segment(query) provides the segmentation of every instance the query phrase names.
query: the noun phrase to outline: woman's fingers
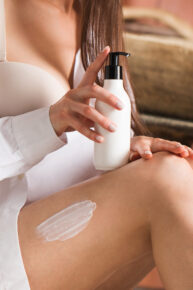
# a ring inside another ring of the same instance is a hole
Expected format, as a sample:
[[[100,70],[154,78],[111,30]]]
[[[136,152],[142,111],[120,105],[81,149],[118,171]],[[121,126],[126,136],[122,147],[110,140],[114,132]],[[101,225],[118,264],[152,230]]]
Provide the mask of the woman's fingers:
[[[91,63],[91,64],[87,69],[78,87],[82,87],[87,85],[89,84],[93,84],[96,79],[97,75],[99,71],[103,65],[110,51],[110,47],[108,46],[106,46],[102,52],[96,57],[95,61]]]
[[[95,123],[91,120],[88,119],[84,117],[81,117],[85,120],[83,121],[85,125],[85,126],[89,127],[87,128],[94,127]]]
[[[129,157],[129,161],[131,161],[131,162],[141,158],[140,154],[138,152],[130,151]]]
[[[104,138],[104,137],[99,134],[95,131],[91,129],[86,126],[86,121],[84,121],[77,117],[72,115],[68,115],[68,119],[72,127],[91,140],[99,143],[103,142]]]
[[[151,148],[153,153],[160,151],[167,151],[183,156],[181,157],[185,157],[189,156],[189,152],[187,151],[186,146],[185,146],[178,142],[165,140],[160,138],[154,138],[152,142],[152,144]]]
[[[190,157],[189,156],[189,149],[188,151],[184,145],[184,148],[182,152],[178,154],[180,156],[184,158]]]
[[[97,85],[87,85],[87,86],[77,89],[72,90],[67,93],[65,97],[65,103],[68,107],[68,111],[78,113],[88,119],[99,124],[99,125],[105,129],[110,130],[108,131],[113,132],[116,130],[117,126],[116,124],[104,116],[100,113],[94,108],[82,101],[91,97],[95,97],[95,98],[108,104],[116,109],[121,110],[123,107],[123,105],[116,96],[113,95],[103,88]]]
[[[90,98],[95,98],[115,108],[115,109],[122,110],[124,106],[124,105],[119,99],[119,98],[112,94],[107,90],[95,84],[96,85],[88,85],[84,87],[77,89],[72,90],[74,91],[69,91],[66,95],[66,101],[70,99],[73,99],[74,101],[81,102],[86,100]]]
[[[149,142],[138,142],[135,147],[137,152],[138,152],[141,157],[145,159],[151,159],[152,157],[152,155],[151,146]]]
[[[190,158],[193,159],[193,148],[189,147],[186,148],[188,149]]]
[[[180,154],[180,156],[186,158],[187,157],[191,157],[189,158],[193,159],[193,150],[189,147],[184,145],[185,151]]]
[[[136,136],[131,139],[131,151],[136,152],[138,152],[139,156],[140,156],[145,159],[149,159],[152,158],[152,153],[151,146],[153,137],[140,136]]]
[[[91,106],[76,102],[77,101],[70,100],[69,102],[70,108],[72,111],[80,114],[90,120],[97,123],[102,127],[105,129],[110,130],[108,131],[113,132],[115,131],[117,127],[115,123],[111,121],[98,112],[95,108],[91,107]]]
[[[152,143],[152,144],[151,148],[153,153],[164,150],[164,151],[168,151],[172,153],[176,154],[184,158],[190,157],[193,158],[193,150],[187,146],[175,141],[164,140],[164,139],[159,138],[155,138]]]
[[[179,142],[171,141],[159,138],[155,138],[143,136],[138,136],[140,137],[134,137],[133,140],[131,148],[134,152],[138,152],[142,158],[147,159],[151,159],[153,155],[151,154],[162,151],[167,151],[175,154],[184,158],[185,158],[189,157],[193,159],[193,150],[187,146],[183,145]],[[132,158],[134,158],[133,155]]]
[[[105,103],[116,109],[121,110],[123,109],[124,105],[118,98],[107,90],[93,83],[96,79],[98,73],[105,61],[110,51],[110,47],[108,45],[96,58],[95,60],[87,69],[82,80],[77,88],[68,91],[62,99],[52,106],[50,113],[50,117],[53,127],[58,135],[68,129],[65,128],[71,127],[80,132],[87,137],[92,140],[96,140],[97,135],[98,139],[97,141],[101,142],[105,138],[102,136],[98,136],[94,131],[90,129],[88,125],[96,123],[113,133],[116,129],[116,124],[101,114],[94,108],[89,105],[90,98],[95,98],[100,101]],[[68,119],[68,115],[75,115],[69,119]],[[81,115],[85,120],[80,118]]]

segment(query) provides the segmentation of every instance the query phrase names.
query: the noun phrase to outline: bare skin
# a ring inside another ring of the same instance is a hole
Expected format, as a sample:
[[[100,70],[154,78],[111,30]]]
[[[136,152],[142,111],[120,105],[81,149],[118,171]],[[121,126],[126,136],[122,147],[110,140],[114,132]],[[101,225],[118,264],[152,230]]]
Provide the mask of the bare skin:
[[[24,207],[19,216],[19,235],[22,254],[31,289],[52,290],[68,289],[73,290],[85,290],[128,289],[142,279],[156,264],[166,289],[185,290],[193,290],[193,250],[193,217],[192,213],[193,199],[193,161],[189,158],[185,159],[169,153],[154,153],[151,160],[140,159],[121,168],[57,193],[45,199]],[[80,46],[79,17],[75,10],[71,9],[73,1],[49,1],[30,0],[26,1],[6,0],[8,60],[31,63],[41,67],[48,71],[61,81],[68,91],[72,86],[72,78],[75,54]],[[45,243],[37,237],[35,229],[39,223],[60,210],[77,201],[85,200],[89,199],[96,202],[97,208],[87,228],[77,236],[64,242],[57,242]],[[65,10],[62,10],[62,4],[66,2]],[[37,29],[31,29],[30,23],[33,27]],[[61,30],[65,27],[65,33]]]
[[[75,54],[80,47],[80,13],[77,13],[75,9],[79,9],[78,5],[74,9],[70,9],[67,12],[61,9],[63,1],[31,0],[26,1],[20,0],[5,0],[6,13],[7,47],[7,59],[10,61],[17,61],[24,62],[39,66],[49,72],[59,80],[68,91],[72,86]],[[69,3],[74,1],[65,1]]]
[[[22,255],[32,290],[40,289],[53,290],[68,289],[73,290],[82,289],[86,290],[127,289],[133,286],[143,278],[156,264],[166,289],[177,290],[193,290],[193,216],[192,212],[193,200],[193,161],[164,152],[154,154],[151,160],[140,159],[121,168],[94,178],[55,194],[45,199],[33,203],[22,210],[19,217],[19,233]],[[49,217],[71,204],[86,199],[96,202],[97,207],[87,228],[74,238],[64,241],[45,242],[37,237],[36,226]]]

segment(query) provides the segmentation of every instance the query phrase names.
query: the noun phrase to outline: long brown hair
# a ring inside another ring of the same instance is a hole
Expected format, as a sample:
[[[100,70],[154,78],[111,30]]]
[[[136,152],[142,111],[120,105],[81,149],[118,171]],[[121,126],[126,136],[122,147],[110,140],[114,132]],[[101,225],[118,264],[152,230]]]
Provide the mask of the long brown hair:
[[[122,8],[120,0],[81,0],[81,7],[82,11],[81,18],[81,28],[82,26],[81,35],[81,56],[83,64],[85,71],[90,64],[90,63],[94,61],[96,57],[101,51],[105,46],[109,45],[112,51],[125,51],[125,48],[123,36],[123,21]],[[125,57],[122,57],[121,65],[123,66],[123,81],[124,87],[129,96],[131,102],[132,108],[132,128],[136,135],[145,135],[149,133],[147,129],[140,119],[138,111],[137,111],[135,99],[130,80],[129,73],[128,62]],[[104,65],[103,67],[98,75],[96,82],[99,85],[103,86],[104,74]]]

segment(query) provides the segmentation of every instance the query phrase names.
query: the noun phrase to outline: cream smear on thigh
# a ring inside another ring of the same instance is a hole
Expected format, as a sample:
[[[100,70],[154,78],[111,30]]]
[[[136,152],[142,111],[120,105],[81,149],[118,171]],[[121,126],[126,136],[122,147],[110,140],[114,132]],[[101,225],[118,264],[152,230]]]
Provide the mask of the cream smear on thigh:
[[[89,200],[78,202],[71,205],[59,212],[50,217],[40,224],[37,228],[38,235],[45,239],[47,241],[53,241],[58,240],[63,241],[71,238],[75,236],[79,233],[86,227],[93,215],[94,210],[96,209],[96,203]]]

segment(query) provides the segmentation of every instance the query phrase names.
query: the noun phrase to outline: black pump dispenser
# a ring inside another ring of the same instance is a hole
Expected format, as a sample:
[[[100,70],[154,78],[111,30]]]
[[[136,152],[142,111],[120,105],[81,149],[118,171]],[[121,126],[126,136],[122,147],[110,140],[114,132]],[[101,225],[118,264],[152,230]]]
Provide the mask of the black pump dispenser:
[[[125,52],[110,52],[109,55],[109,65],[107,66],[105,66],[105,79],[123,79],[122,74],[122,66],[119,65],[119,55],[123,55],[127,57],[131,55],[130,54]]]

